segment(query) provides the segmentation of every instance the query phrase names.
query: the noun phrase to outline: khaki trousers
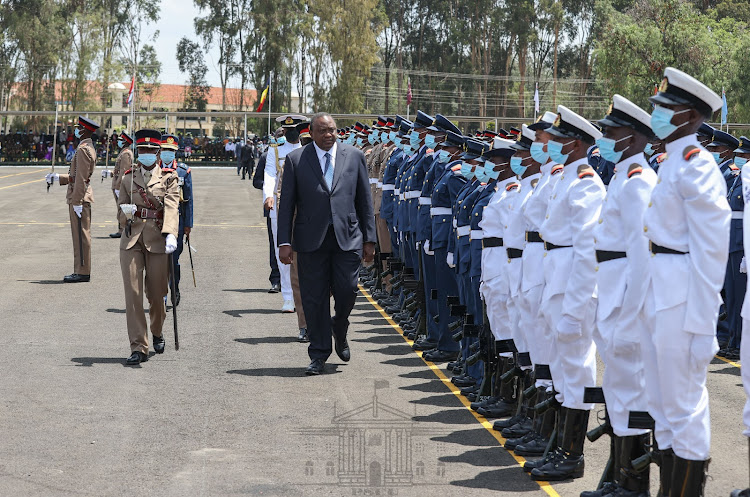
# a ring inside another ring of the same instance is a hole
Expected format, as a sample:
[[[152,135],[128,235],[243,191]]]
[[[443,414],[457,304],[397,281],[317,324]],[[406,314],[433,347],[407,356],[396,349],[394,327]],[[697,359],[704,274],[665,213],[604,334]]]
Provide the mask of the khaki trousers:
[[[149,304],[149,310],[150,324],[152,335],[156,337],[162,336],[162,330],[166,315],[166,309],[164,301],[168,288],[168,255],[148,252],[143,243],[141,238],[130,250],[120,250],[120,260],[124,286],[127,324],[131,352],[137,351],[148,355],[149,348],[148,331],[143,304],[144,288],[144,270],[145,272],[145,294]]]
[[[73,205],[69,204],[69,213],[73,243],[74,257],[74,274],[91,275],[91,204],[84,201],[80,225],[78,217],[73,209]],[[81,229],[81,235],[79,238],[79,229]]]
[[[299,285],[298,262],[297,255],[294,251],[290,271],[290,277],[293,295],[298,322],[298,328],[302,329],[307,327],[306,320],[303,308]]]

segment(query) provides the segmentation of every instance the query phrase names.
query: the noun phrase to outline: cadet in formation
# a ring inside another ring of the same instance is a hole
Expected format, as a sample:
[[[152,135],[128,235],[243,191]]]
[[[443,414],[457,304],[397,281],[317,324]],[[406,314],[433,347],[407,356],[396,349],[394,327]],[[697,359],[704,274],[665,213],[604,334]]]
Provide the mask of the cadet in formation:
[[[122,233],[123,227],[120,223],[119,194],[123,173],[132,167],[134,155],[132,149],[133,139],[127,133],[122,132],[118,138],[117,144],[120,151],[116,160],[112,178],[112,190],[116,205],[116,217],[118,224],[118,231],[109,235],[112,238],[120,238]]]
[[[748,317],[740,311],[746,292],[743,228],[747,182],[742,180],[750,153],[750,142],[712,129],[704,123],[721,107],[721,98],[698,80],[674,68],[667,68],[650,114],[620,95],[613,95],[610,108],[595,124],[562,105],[518,129],[483,130],[467,135],[442,116],[418,112],[413,122],[403,117],[379,117],[376,122],[339,130],[339,138],[366,153],[378,229],[378,261],[361,275],[361,281],[430,362],[446,362],[456,384],[478,413],[497,420],[493,426],[506,437],[505,448],[530,459],[523,466],[534,480],[553,481],[583,476],[585,440],[611,435],[610,471],[605,471],[599,487],[580,495],[648,497],[651,461],[659,463],[660,496],[703,496],[708,466],[710,439],[706,370],[716,351],[720,306],[726,305],[722,351],[730,358],[736,355]],[[601,427],[587,433],[590,412],[597,403],[605,404],[606,420]],[[601,389],[596,387],[596,352],[606,365]],[[736,491],[733,496],[750,496],[748,489]]]

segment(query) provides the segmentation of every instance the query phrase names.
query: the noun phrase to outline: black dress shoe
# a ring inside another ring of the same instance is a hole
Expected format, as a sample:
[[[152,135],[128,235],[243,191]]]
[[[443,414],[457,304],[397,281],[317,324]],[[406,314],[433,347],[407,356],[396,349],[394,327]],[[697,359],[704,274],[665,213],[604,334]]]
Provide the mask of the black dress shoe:
[[[274,284],[268,291],[269,294],[280,293],[281,289],[280,284]]]
[[[154,349],[157,354],[161,354],[164,353],[165,349],[165,341],[162,335],[158,337],[154,336],[153,341]]]
[[[109,234],[109,237],[112,238],[121,238],[121,232],[116,232],[118,233],[113,233]]]
[[[455,381],[452,381],[456,386],[460,388],[473,386],[477,383],[477,379],[467,375],[468,376],[460,377],[456,378]]]
[[[300,328],[299,330],[299,334],[297,340],[298,342],[303,343],[307,343],[310,341],[307,330],[306,328]]]
[[[319,375],[324,371],[325,361],[321,359],[314,359],[306,369],[305,374],[309,376],[314,375]]]
[[[73,274],[65,276],[63,280],[65,284],[66,283],[70,283],[89,282],[90,280],[90,275],[85,275],[77,274],[73,273]]]
[[[349,347],[346,338],[340,340],[334,336],[335,348],[336,353],[340,359],[346,362],[350,360],[351,356]]]
[[[457,359],[459,351],[453,352],[437,350],[435,351],[430,351],[423,354],[423,358],[431,362],[444,362],[453,361]]]
[[[724,356],[724,358],[728,360],[735,361],[740,360],[740,350],[736,348],[729,348]]]
[[[144,362],[148,361],[148,355],[142,353],[138,351],[134,351],[131,355],[126,361],[126,365],[137,365]]]
[[[433,349],[437,347],[437,342],[432,341],[425,339],[423,340],[419,340],[413,344],[412,349],[416,351],[424,351]]]

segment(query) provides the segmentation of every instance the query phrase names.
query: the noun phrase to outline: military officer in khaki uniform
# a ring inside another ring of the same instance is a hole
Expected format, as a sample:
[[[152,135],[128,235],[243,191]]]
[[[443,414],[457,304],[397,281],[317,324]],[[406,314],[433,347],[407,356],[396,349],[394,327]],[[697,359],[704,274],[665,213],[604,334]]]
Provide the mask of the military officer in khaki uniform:
[[[69,212],[74,253],[74,270],[73,274],[65,276],[63,282],[68,283],[89,282],[91,269],[91,237],[90,233],[91,219],[91,203],[93,203],[93,193],[90,184],[90,178],[94,171],[96,160],[96,154],[92,139],[94,132],[99,128],[98,124],[80,115],[75,130],[75,136],[80,140],[67,175],[51,174],[47,175],[47,182],[52,183],[56,178],[61,185],[67,185],[66,199],[69,206]]]
[[[120,238],[123,227],[119,222],[119,196],[122,177],[123,173],[132,167],[133,159],[134,155],[131,147],[134,140],[126,133],[122,132],[118,138],[118,145],[120,152],[116,160],[115,166],[113,171],[112,186],[113,195],[115,199],[117,208],[116,213],[118,220],[118,231],[109,235],[112,238]]]
[[[162,134],[156,130],[141,130],[134,133],[138,155],[136,166],[123,174],[119,199],[121,209],[120,222],[125,226],[120,244],[120,260],[125,293],[128,334],[132,354],[127,360],[127,365],[135,365],[148,360],[148,329],[143,307],[144,279],[145,275],[145,293],[149,303],[150,326],[156,353],[163,353],[165,343],[162,330],[166,314],[165,298],[168,288],[170,254],[176,250],[179,221],[179,190],[177,174],[172,170],[166,170],[156,166]]]

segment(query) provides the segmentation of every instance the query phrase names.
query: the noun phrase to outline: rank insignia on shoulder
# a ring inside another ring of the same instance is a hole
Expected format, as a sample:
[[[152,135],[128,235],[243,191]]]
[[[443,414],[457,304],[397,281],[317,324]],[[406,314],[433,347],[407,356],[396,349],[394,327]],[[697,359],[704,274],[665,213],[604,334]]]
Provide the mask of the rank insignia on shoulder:
[[[509,192],[518,188],[519,188],[520,185],[517,183],[513,183],[506,186],[506,191]]]
[[[451,170],[455,172],[456,171],[460,170],[461,168],[460,164],[455,166],[451,167]]]
[[[577,170],[577,172],[579,179],[582,179],[588,177],[593,177],[597,174],[596,173],[593,168],[589,165],[588,164],[584,164],[580,166],[579,166]]]
[[[733,171],[739,171],[740,169],[733,163],[729,165],[729,168]]]
[[[562,172],[564,168],[564,166],[562,165],[557,165],[553,167],[551,171],[551,175],[555,175]]]
[[[698,147],[692,146],[688,146],[690,147],[685,148],[683,152],[683,156],[685,160],[689,160],[693,157],[700,153],[700,149]]]
[[[535,188],[539,181],[539,179],[538,178],[531,181],[530,186],[533,188]]]
[[[122,174],[125,175],[129,174],[133,172],[133,168],[129,169]]]
[[[628,179],[634,175],[638,175],[642,173],[643,169],[639,164],[635,163],[630,166],[629,166],[627,175]]]
[[[656,158],[656,159],[658,163],[660,163],[667,159],[667,153],[665,152],[661,154]]]
[[[162,171],[167,172],[175,172],[175,169],[171,168],[165,168],[167,167],[163,168],[162,167]]]

